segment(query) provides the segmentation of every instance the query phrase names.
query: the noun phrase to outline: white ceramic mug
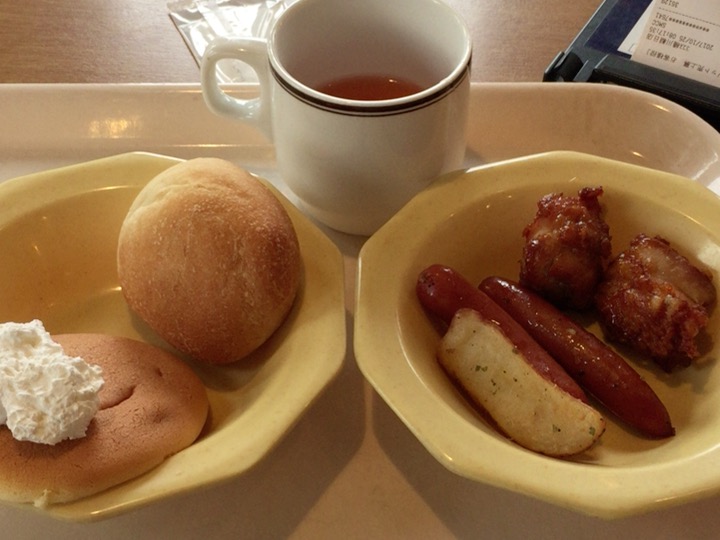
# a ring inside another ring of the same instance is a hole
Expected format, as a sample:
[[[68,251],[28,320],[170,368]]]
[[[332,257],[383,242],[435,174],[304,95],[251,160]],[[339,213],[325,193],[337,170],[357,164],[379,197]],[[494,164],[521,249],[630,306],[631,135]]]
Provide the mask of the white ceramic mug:
[[[257,125],[274,141],[279,173],[307,214],[332,228],[352,234],[370,235],[439,174],[461,167],[464,158],[472,41],[461,17],[440,0],[300,0],[290,5],[277,20],[266,41],[249,38],[217,38],[207,49],[202,62],[202,86],[206,103],[212,111]],[[248,63],[257,73],[260,84],[260,97],[248,100],[239,100],[222,91],[216,75],[217,63],[227,57]],[[371,95],[334,95],[327,83],[347,84],[353,92],[359,90],[360,82],[369,82]],[[392,97],[385,93],[405,81],[413,87],[408,95]]]

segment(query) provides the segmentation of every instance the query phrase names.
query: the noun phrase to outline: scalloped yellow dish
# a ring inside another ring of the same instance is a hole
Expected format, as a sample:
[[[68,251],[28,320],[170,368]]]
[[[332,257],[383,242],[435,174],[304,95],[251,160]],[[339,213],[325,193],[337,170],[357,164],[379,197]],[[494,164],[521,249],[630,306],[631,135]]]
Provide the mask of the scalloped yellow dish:
[[[96,495],[67,504],[50,506],[43,511],[57,518],[80,521],[104,518],[166,497],[231,478],[249,469],[274,447],[341,368],[346,351],[343,260],[337,247],[277,191],[298,232],[303,261],[303,282],[293,310],[279,330],[250,358],[229,366],[206,366],[190,362],[208,389],[211,411],[205,430],[193,445],[173,456],[145,475]],[[0,321],[25,321],[39,317],[51,333],[92,332],[122,335],[163,345],[139,319],[129,311],[118,285],[115,264],[117,237],[122,221],[136,194],[152,177],[180,160],[135,152],[11,180],[0,185]]]
[[[439,335],[420,306],[413,291],[419,271],[436,262],[452,266],[476,283],[491,273],[517,279],[522,247],[522,228],[534,218],[538,198],[549,192],[576,193],[580,187],[601,185],[615,253],[625,248],[631,238],[640,232],[666,237],[677,249],[710,270],[716,285],[720,282],[720,198],[703,186],[677,176],[578,153],[555,152],[494,164],[446,176],[415,198],[367,242],[360,253],[354,344],[357,361],[364,375],[432,455],[450,470],[465,477],[517,492],[592,515],[611,518],[644,512],[720,493],[720,366],[716,365],[720,351],[720,314],[715,306],[707,331],[713,342],[704,353],[702,364],[671,376],[637,359],[630,362],[644,376],[668,408],[678,434],[662,442],[644,439],[623,428],[605,411],[609,426],[598,445],[572,460],[552,459],[523,449],[500,435],[468,404],[438,366],[435,356]]]

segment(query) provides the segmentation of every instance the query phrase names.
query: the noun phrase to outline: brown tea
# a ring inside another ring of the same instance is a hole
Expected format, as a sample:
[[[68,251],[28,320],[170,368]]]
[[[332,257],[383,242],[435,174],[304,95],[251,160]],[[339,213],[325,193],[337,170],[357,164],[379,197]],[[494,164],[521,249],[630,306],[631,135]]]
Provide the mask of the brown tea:
[[[381,75],[359,75],[338,78],[317,86],[316,90],[326,94],[345,99],[372,101],[392,99],[402,97],[416,93],[424,89],[419,85],[411,81],[394,77]]]

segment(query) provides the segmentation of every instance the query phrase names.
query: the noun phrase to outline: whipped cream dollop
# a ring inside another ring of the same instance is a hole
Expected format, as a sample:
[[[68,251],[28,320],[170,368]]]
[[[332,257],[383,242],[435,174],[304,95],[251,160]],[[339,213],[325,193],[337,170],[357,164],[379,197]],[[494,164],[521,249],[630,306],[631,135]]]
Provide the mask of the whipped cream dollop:
[[[82,358],[67,356],[60,345],[55,342],[38,319],[27,323],[8,322],[0,324],[0,424],[6,424],[17,440],[53,445],[66,439],[77,439],[85,436],[87,427],[99,408],[98,394],[104,382],[101,367],[87,364]]]

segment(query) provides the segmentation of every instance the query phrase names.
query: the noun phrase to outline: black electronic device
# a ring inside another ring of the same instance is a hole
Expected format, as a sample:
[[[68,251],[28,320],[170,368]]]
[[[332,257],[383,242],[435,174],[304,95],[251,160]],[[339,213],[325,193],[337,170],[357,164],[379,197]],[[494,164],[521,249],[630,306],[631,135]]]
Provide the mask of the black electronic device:
[[[673,101],[692,111],[720,131],[720,88],[632,61],[630,55],[620,50],[621,45],[651,3],[651,0],[605,0],[565,51],[559,53],[545,71],[543,80],[547,82],[587,82],[610,83],[648,91]]]

